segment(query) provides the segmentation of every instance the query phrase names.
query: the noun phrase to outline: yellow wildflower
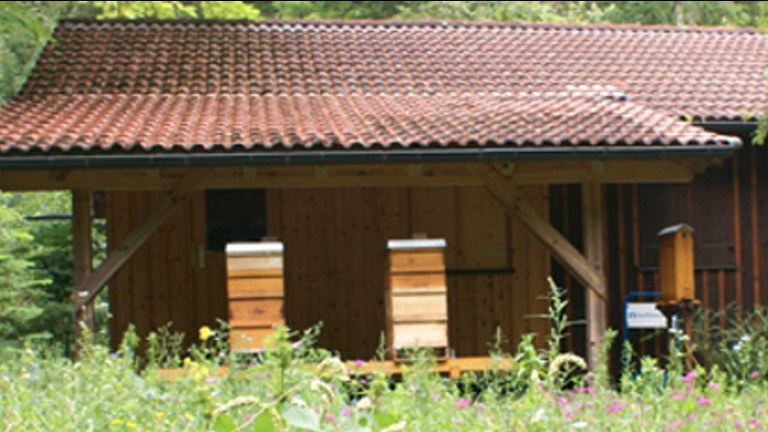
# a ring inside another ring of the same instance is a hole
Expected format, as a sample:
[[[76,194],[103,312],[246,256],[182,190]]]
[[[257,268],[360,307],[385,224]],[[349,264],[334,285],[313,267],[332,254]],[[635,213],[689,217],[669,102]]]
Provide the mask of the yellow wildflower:
[[[111,425],[115,425],[116,426],[122,424],[122,420],[118,419],[113,419],[110,423]]]
[[[127,428],[130,429],[135,429],[137,425],[136,424],[136,423],[131,422],[127,422],[126,425]]]
[[[213,333],[213,331],[207,326],[202,326],[199,331],[199,337],[201,341],[205,341],[211,337]]]
[[[164,412],[160,411],[159,411],[154,414],[155,418],[159,419],[163,417],[164,416]]]
[[[191,420],[195,417],[194,416],[188,413],[185,413],[184,416],[187,420]]]

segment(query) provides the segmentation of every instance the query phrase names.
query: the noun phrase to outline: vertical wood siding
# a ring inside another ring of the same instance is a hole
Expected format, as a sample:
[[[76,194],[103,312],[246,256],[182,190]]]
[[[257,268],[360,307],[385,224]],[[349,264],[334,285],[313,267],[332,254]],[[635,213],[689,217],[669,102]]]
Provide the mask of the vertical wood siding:
[[[506,340],[503,347],[513,351],[524,333],[538,332],[537,342],[542,342],[548,329],[546,321],[531,317],[545,312],[550,259],[547,250],[480,187],[437,187],[433,188],[367,188],[271,190],[267,192],[267,235],[279,238],[285,244],[285,314],[288,325],[299,330],[323,321],[320,345],[351,358],[370,358],[375,354],[384,326],[385,246],[388,239],[410,238],[414,232],[447,240],[446,256],[450,344],[459,356],[486,354],[496,329],[500,327]],[[173,321],[173,330],[187,333],[187,342],[195,341],[198,328],[226,316],[224,257],[219,253],[207,252],[201,267],[199,249],[205,238],[204,198],[202,193],[171,217],[110,284],[113,335],[122,335],[130,322],[135,324],[142,334]],[[107,194],[108,240],[112,248],[160,196],[152,192],[111,192]],[[546,218],[549,206],[546,186],[520,189],[527,198]]]
[[[149,331],[172,323],[171,331],[185,333],[187,343],[196,341],[200,325],[215,326],[217,318],[226,319],[226,301],[224,256],[220,253],[203,253],[206,262],[201,262],[199,248],[205,238],[204,200],[201,194],[196,194],[192,200],[170,217],[129,262],[109,283],[110,310],[112,314],[111,329],[113,347],[117,347],[129,325],[133,323],[139,335],[146,336]],[[110,250],[126,236],[134,224],[156,203],[162,198],[162,194],[153,192],[109,192],[106,197],[107,235]]]
[[[658,242],[656,234],[661,229],[684,221],[694,228],[696,279],[696,295],[704,308],[717,311],[732,305],[743,312],[768,302],[768,209],[768,148],[746,145],[734,158],[697,174],[690,185],[609,185],[607,189],[608,221],[608,276],[610,292],[610,326],[621,331],[623,324],[622,300],[627,293],[633,291],[657,291],[659,287],[658,272]],[[552,220],[576,243],[580,235],[580,226],[578,204],[579,191],[577,187],[559,185],[550,187]],[[641,354],[664,355],[667,343],[663,334],[655,336],[648,331],[632,331],[629,338]],[[583,317],[582,290],[575,282],[563,276],[555,266],[555,273],[561,275],[561,282],[572,287],[572,316]],[[583,341],[578,328],[574,333],[572,342],[578,352]]]

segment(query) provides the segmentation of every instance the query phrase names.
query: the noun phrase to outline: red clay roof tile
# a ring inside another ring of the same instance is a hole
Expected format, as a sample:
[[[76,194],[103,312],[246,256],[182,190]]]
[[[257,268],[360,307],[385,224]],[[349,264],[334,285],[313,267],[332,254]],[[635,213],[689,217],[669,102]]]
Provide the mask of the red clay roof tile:
[[[68,21],[60,24],[19,97],[0,109],[0,153],[71,151],[97,152],[132,151],[215,151],[292,148],[410,147],[488,145],[529,146],[578,145],[720,145],[732,142],[678,120],[682,116],[712,120],[733,120],[757,114],[766,104],[764,70],[768,69],[768,36],[745,30],[682,30],[663,28],[480,23],[162,21]],[[605,98],[605,94],[620,94],[626,97]]]
[[[249,95],[210,94],[206,95],[60,95],[47,97],[45,104],[13,100],[3,111],[6,122],[0,122],[0,153],[46,153],[55,149],[90,153],[119,149],[158,152],[179,150],[198,151],[289,149],[414,148],[484,146],[532,146],[655,145],[680,146],[729,144],[726,139],[637,104],[606,97],[567,94],[546,96],[413,94],[403,95],[373,94]]]

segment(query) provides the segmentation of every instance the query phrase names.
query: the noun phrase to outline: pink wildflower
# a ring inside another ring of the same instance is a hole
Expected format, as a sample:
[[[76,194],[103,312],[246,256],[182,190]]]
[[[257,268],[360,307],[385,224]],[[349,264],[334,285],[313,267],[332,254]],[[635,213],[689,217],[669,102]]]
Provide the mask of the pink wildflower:
[[[364,366],[365,362],[362,360],[358,359],[354,361],[355,366],[360,367]]]
[[[453,407],[456,409],[460,409],[468,406],[471,404],[471,400],[465,399],[460,399],[455,402],[454,401]]]
[[[348,406],[345,405],[342,409],[341,411],[341,415],[345,417],[350,417],[351,414]]]
[[[760,374],[759,373],[758,371],[752,371],[750,375],[751,378],[754,379],[758,378]]]
[[[696,376],[696,372],[694,371],[690,371],[681,378],[681,381],[685,383],[689,383],[693,381],[694,380]]]
[[[714,391],[717,391],[719,389],[719,385],[718,384],[714,382],[710,382],[709,384],[709,388]]]
[[[750,417],[748,420],[747,426],[750,430],[751,429],[765,430],[764,427],[760,421],[754,417]]]
[[[743,422],[737,421],[732,424],[733,428],[735,428],[739,429],[744,427],[744,424],[742,423]]]
[[[702,406],[707,406],[711,405],[711,401],[705,397],[701,396],[700,396],[698,397],[697,398],[697,405]]]
[[[618,403],[611,405],[605,409],[605,412],[608,413],[612,413],[620,411],[622,408],[622,404]]]

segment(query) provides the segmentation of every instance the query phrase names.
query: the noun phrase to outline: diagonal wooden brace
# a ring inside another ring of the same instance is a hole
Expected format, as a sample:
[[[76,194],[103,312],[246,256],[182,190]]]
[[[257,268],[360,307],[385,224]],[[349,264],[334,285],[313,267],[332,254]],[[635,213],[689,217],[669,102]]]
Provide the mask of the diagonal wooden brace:
[[[590,290],[600,299],[604,301],[606,297],[604,278],[590,263],[578,249],[543,217],[524,199],[514,190],[508,180],[490,165],[470,165],[470,171],[480,178],[491,195],[495,198],[512,214],[518,218],[553,254],[555,258],[582,284]]]
[[[139,221],[133,229],[126,237],[109,255],[95,271],[75,286],[75,305],[76,311],[90,303],[103,289],[107,283],[125,264],[134,254],[152,235],[163,223],[166,219],[185,203],[191,193],[206,176],[207,171],[190,171],[182,177],[168,196]]]

